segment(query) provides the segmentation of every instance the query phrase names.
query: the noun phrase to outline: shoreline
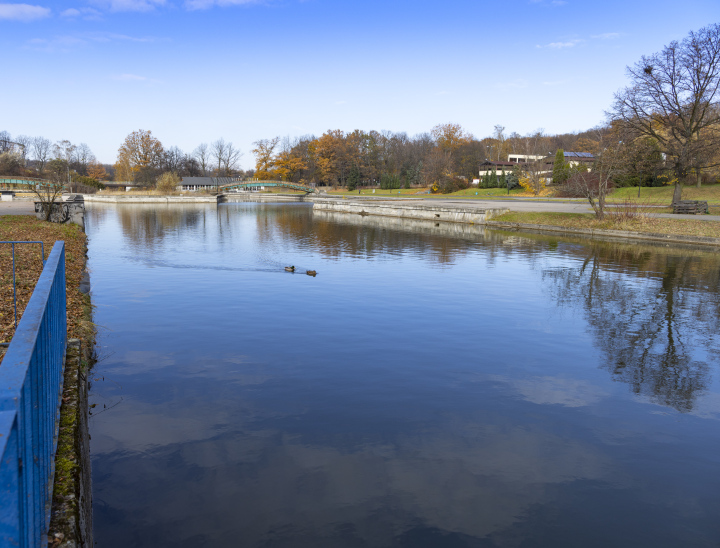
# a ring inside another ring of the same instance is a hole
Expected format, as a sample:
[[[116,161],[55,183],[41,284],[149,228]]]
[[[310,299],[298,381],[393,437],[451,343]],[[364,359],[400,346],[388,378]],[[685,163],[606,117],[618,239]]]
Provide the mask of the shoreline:
[[[86,201],[104,203],[215,203],[252,202],[311,202],[314,210],[340,213],[350,215],[388,217],[449,223],[474,224],[496,229],[516,231],[521,230],[544,233],[579,235],[584,237],[620,240],[640,240],[656,242],[720,247],[720,238],[621,230],[576,228],[544,224],[495,221],[491,219],[512,209],[506,207],[486,208],[465,204],[434,204],[426,201],[410,204],[408,199],[397,199],[381,197],[365,197],[353,200],[346,197],[335,197],[311,195],[307,196],[294,194],[257,194],[251,195],[183,196],[86,196]],[[502,204],[509,204],[509,200]]]

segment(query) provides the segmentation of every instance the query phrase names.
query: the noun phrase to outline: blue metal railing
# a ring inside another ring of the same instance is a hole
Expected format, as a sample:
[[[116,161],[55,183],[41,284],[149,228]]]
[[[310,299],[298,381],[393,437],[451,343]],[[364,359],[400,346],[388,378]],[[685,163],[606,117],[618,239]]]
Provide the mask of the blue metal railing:
[[[65,267],[65,242],[59,241],[54,245],[0,367],[0,546],[41,547],[46,545],[51,501],[64,359],[67,342]]]

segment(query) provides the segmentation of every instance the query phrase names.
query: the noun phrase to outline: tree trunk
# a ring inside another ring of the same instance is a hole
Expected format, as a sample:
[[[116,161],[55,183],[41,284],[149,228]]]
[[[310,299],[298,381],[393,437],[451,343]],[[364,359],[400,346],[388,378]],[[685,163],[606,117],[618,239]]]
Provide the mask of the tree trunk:
[[[681,200],[682,196],[682,185],[680,181],[679,180],[675,182],[674,192],[672,202],[673,205]]]
[[[701,188],[701,183],[702,179],[701,170],[702,169],[698,168],[696,170],[696,175],[697,177],[696,182],[696,186],[698,189]]]

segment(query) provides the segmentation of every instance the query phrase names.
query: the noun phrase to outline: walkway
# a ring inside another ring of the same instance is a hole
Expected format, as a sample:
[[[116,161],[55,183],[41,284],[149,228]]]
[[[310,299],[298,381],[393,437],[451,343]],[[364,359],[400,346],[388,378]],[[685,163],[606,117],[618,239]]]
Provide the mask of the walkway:
[[[442,207],[454,207],[488,209],[499,208],[507,208],[515,212],[550,212],[573,213],[593,213],[592,209],[587,201],[559,201],[524,199],[495,199],[491,200],[427,198],[427,199],[408,198],[372,199],[372,203],[400,201],[406,204],[418,204],[427,205],[436,204]],[[720,221],[720,215],[679,215],[668,213],[649,213],[648,215],[654,217],[676,219],[685,219],[709,221]],[[361,197],[347,197],[355,201],[365,199]]]
[[[0,201],[0,215],[35,215],[34,202],[30,200],[17,200],[15,201]]]

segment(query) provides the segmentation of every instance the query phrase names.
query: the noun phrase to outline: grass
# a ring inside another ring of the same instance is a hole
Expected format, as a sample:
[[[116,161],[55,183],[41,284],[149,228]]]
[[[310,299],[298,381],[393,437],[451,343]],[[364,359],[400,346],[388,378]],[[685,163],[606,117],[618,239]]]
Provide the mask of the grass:
[[[672,201],[674,186],[665,186],[663,187],[642,187],[640,190],[640,196],[638,199],[638,187],[619,188],[614,190],[608,197],[608,202],[621,202],[625,200],[637,201],[651,205],[669,205]],[[712,184],[710,185],[704,185],[699,189],[694,186],[684,186],[682,194],[682,200],[695,200],[708,201],[709,205],[713,205],[720,206],[720,184]]]
[[[475,187],[448,194],[428,194],[428,187],[417,187],[409,189],[399,189],[389,190],[375,189],[374,194],[372,189],[362,189],[359,195],[357,190],[353,191],[348,191],[344,189],[332,190],[327,191],[327,195],[366,196],[402,196],[407,197],[411,196],[415,198],[449,198],[458,197],[465,198],[482,199],[490,197],[507,197],[507,190],[500,188],[492,188],[484,189]],[[515,189],[510,192],[510,196],[516,196],[522,193],[522,189]]]
[[[79,293],[79,286],[85,265],[86,249],[86,236],[79,226],[72,224],[58,224],[41,221],[31,216],[0,216],[0,241],[43,241],[46,260],[56,240],[64,240],[66,248],[67,305],[68,317],[68,338],[87,339],[86,295]],[[19,321],[32,293],[43,267],[38,244],[16,245],[16,283]],[[11,246],[3,243],[0,247],[0,342],[10,342],[15,330],[13,306],[13,276]]]
[[[647,233],[653,233],[671,235],[694,236],[720,238],[720,223],[697,220],[655,218],[640,215],[632,219],[619,220],[612,214],[606,215],[606,219],[598,220],[591,214],[532,212],[510,212],[494,218],[493,221],[513,223],[522,223],[564,227],[569,228],[619,230]]]

